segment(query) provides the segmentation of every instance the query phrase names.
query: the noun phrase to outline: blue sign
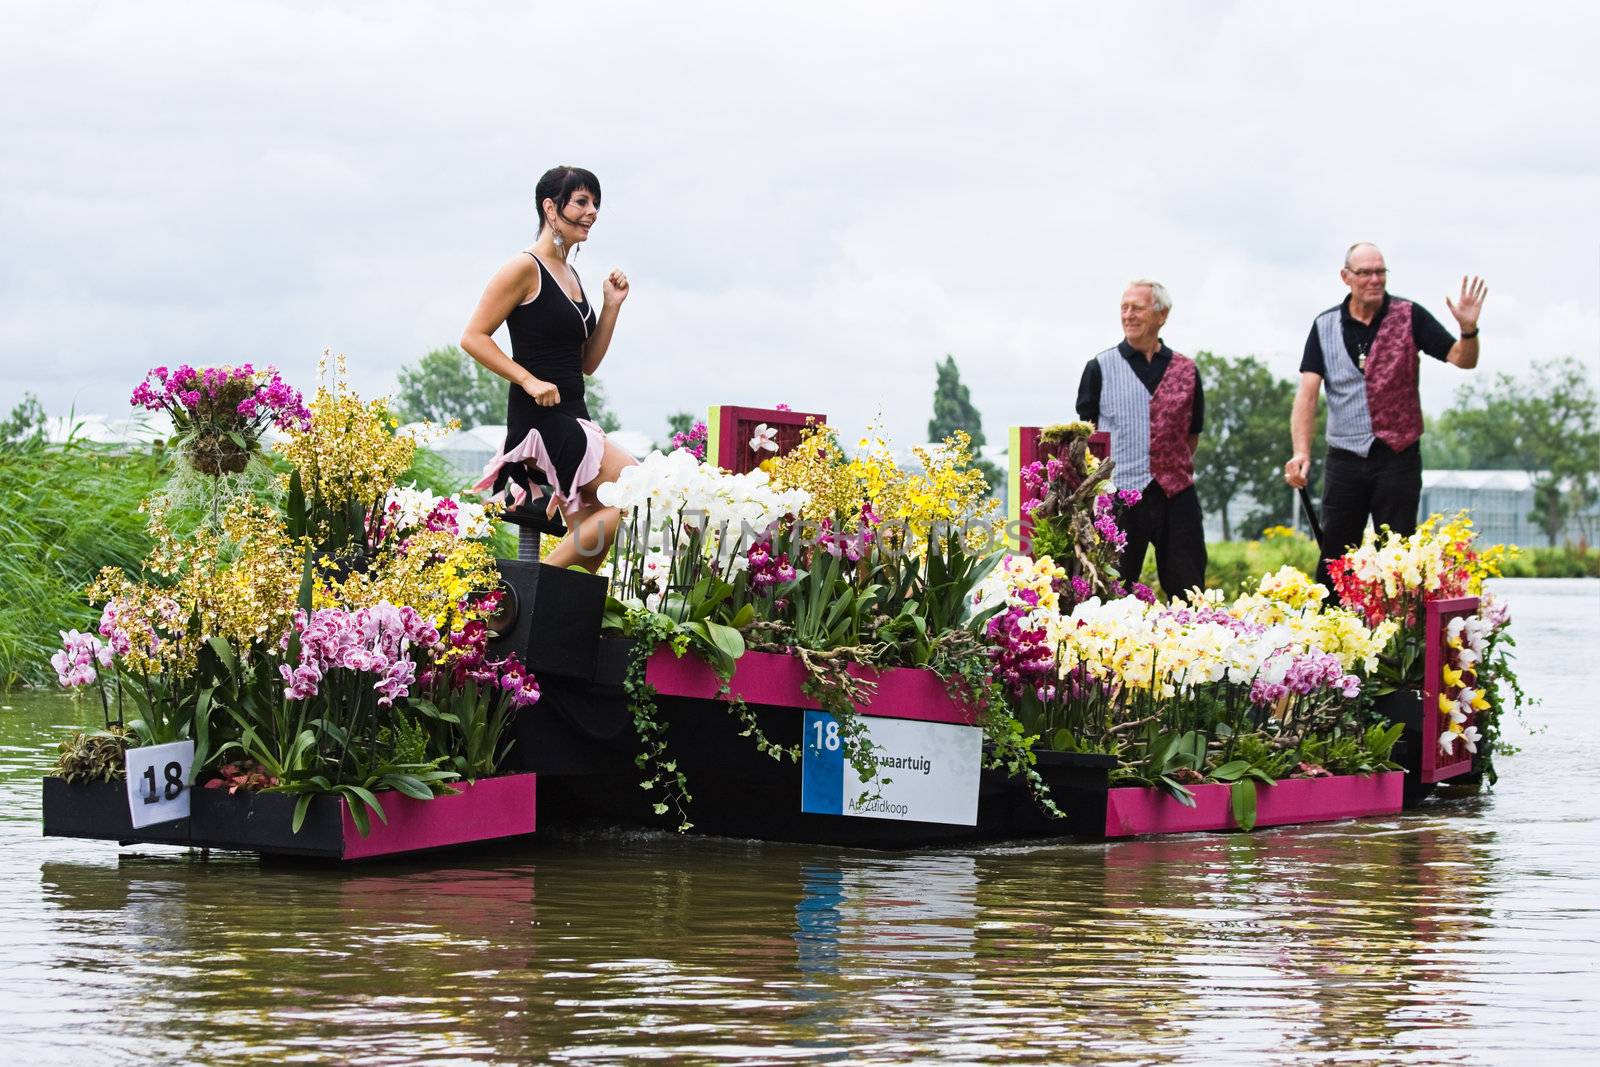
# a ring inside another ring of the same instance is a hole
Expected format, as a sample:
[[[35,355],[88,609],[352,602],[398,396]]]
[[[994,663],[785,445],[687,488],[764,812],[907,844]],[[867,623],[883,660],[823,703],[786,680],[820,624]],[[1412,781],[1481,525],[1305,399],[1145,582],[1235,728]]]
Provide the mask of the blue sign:
[[[807,813],[840,815],[844,813],[844,775],[845,763],[838,722],[831,714],[817,710],[807,710],[804,716],[804,745],[802,757],[802,811]]]

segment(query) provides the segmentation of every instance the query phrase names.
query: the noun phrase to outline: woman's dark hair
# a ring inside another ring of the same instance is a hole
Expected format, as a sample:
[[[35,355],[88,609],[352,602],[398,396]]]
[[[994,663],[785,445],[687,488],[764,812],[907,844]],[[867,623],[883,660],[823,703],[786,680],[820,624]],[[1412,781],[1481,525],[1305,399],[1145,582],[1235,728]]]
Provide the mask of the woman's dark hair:
[[[546,223],[542,207],[543,201],[548,198],[553,200],[558,214],[562,213],[572,196],[580,189],[587,189],[593,196],[596,208],[600,205],[601,197],[600,183],[595,175],[586,169],[568,166],[557,166],[545,172],[538,181],[535,192],[539,229],[541,233]]]

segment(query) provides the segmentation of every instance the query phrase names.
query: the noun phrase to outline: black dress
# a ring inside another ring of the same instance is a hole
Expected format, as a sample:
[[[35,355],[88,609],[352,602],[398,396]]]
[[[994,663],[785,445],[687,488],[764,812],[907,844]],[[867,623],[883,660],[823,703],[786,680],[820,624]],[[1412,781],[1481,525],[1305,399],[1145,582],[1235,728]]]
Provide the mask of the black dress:
[[[541,278],[537,296],[513,309],[506,319],[514,361],[540,379],[558,387],[560,403],[541,408],[519,385],[510,385],[507,409],[507,433],[502,453],[489,462],[477,489],[493,488],[497,496],[508,490],[513,504],[524,498],[521,486],[508,482],[517,464],[532,464],[571,511],[579,505],[579,488],[598,474],[604,451],[604,433],[591,419],[586,405],[582,364],[584,346],[598,320],[580,285],[580,301],[573,302],[543,263],[529,253],[534,258]]]

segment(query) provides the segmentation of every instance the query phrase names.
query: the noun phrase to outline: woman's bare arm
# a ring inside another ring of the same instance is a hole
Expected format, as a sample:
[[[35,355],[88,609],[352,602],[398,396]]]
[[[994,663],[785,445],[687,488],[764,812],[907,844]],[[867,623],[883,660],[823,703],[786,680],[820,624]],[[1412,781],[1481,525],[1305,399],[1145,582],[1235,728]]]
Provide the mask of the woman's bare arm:
[[[602,307],[596,327],[585,344],[583,356],[583,372],[587,375],[593,375],[601,364],[609,348],[622,302],[626,299],[629,292],[629,285],[625,275],[619,270],[613,270],[604,282]]]
[[[512,383],[521,387],[541,406],[551,406],[559,402],[559,393],[555,386],[539,379],[504,353],[492,337],[514,308],[537,292],[540,282],[537,265],[531,257],[519,254],[502,266],[490,280],[460,339],[460,346],[482,365]]]

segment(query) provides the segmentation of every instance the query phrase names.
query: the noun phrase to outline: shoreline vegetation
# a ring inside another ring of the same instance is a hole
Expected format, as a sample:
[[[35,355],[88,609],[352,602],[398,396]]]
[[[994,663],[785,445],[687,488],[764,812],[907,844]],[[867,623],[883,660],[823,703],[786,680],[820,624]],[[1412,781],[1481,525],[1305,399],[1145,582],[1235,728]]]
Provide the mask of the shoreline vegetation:
[[[105,566],[135,573],[152,545],[141,503],[160,489],[172,470],[167,452],[158,448],[131,450],[73,438],[60,445],[46,444],[41,434],[0,444],[0,590],[0,691],[23,685],[54,688],[56,679],[49,657],[60,647],[62,630],[92,631],[100,613],[82,592]],[[402,482],[443,495],[459,490],[460,480],[440,457],[421,448]],[[516,536],[503,529],[494,546],[501,556],[516,556]],[[269,452],[274,473],[280,473],[281,459]]]
[[[80,592],[103,567],[136,568],[150,546],[140,502],[160,487],[169,469],[167,456],[158,449],[128,451],[77,439],[53,446],[37,435],[0,444],[0,527],[5,551],[0,556],[0,585],[7,593],[0,601],[0,688],[54,684],[49,657],[60,646],[60,631],[91,628],[98,615]],[[1309,571],[1315,567],[1315,551],[1308,537],[1275,527],[1258,540],[1209,543],[1208,585],[1235,595],[1262,575],[1287,563]],[[1568,546],[1524,548],[1504,565],[1505,577],[1600,577],[1600,547]],[[411,470],[401,480],[442,495],[460,490],[460,480],[438,456],[419,448]],[[503,525],[495,548],[500,556],[515,556],[515,535]]]
[[[1313,573],[1317,564],[1315,547],[1309,537],[1283,527],[1266,529],[1260,539],[1208,542],[1207,586],[1222,589],[1231,597],[1254,586],[1260,576],[1286,564]],[[1574,544],[1555,546],[1521,546],[1502,563],[1502,578],[1600,578],[1600,548]],[[1155,579],[1153,552],[1147,560],[1143,580],[1154,588]]]

